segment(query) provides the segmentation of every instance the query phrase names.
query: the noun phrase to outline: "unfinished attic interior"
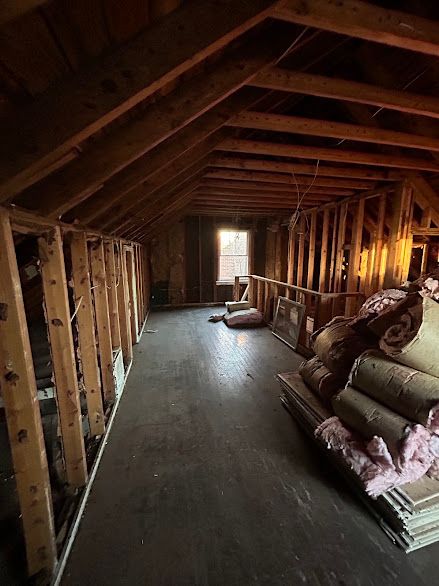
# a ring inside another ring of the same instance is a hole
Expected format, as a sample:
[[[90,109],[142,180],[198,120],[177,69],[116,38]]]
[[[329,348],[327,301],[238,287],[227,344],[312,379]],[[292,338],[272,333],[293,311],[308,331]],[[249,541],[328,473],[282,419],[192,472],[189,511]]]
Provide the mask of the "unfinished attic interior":
[[[439,16],[437,0],[123,0],[22,0],[4,0],[0,7],[0,585],[8,585],[291,585],[432,586],[439,569]]]

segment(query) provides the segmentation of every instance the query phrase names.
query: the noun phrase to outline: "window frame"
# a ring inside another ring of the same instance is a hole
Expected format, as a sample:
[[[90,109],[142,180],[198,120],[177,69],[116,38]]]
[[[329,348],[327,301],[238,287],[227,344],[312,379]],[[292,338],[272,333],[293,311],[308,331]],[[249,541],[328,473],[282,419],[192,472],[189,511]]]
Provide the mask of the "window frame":
[[[227,232],[225,231],[236,232],[247,232],[247,247],[248,269],[248,274],[252,274],[252,261],[253,257],[252,253],[253,247],[253,237],[252,230],[247,228],[242,228],[234,226],[222,226],[217,228],[216,248],[215,282],[218,287],[224,285],[228,286],[234,285],[234,279],[230,280],[220,280],[219,277],[220,264],[221,250],[221,242],[220,244],[221,232]],[[248,283],[248,279],[241,279],[240,283]]]

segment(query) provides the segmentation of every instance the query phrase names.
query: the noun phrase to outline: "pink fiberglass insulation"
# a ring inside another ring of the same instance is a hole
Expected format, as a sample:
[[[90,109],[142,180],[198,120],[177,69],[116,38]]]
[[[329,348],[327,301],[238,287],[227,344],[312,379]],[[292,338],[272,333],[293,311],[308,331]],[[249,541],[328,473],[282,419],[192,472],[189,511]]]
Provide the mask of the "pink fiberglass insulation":
[[[324,441],[329,449],[339,454],[347,464],[357,475],[363,484],[368,495],[375,498],[390,489],[400,485],[415,481],[425,474],[432,464],[434,456],[430,449],[431,435],[422,425],[413,426],[402,443],[399,461],[400,471],[397,470],[385,442],[381,437],[375,436],[368,442],[362,439],[359,435],[345,427],[338,417],[331,417],[323,422],[315,431],[316,437]]]
[[[263,315],[261,312],[254,308],[251,309],[235,311],[231,313],[226,313],[224,317],[224,321],[228,327],[253,327],[257,326],[262,325],[264,320]]]

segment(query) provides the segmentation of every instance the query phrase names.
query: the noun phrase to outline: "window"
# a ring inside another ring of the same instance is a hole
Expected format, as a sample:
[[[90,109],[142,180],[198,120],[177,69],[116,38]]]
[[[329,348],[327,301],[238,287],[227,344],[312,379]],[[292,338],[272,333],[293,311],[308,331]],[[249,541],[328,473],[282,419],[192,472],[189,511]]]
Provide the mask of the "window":
[[[249,271],[248,253],[249,247],[249,232],[245,230],[238,231],[236,230],[219,230],[218,282],[227,283],[233,283],[235,275],[247,275]]]

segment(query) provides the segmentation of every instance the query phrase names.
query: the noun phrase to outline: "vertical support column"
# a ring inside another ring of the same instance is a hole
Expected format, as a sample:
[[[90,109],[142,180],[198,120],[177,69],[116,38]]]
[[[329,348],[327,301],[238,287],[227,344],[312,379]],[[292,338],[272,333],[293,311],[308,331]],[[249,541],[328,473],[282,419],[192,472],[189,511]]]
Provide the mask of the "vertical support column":
[[[70,314],[61,232],[58,226],[48,233],[38,238],[39,252],[41,263],[41,271],[53,366],[66,472],[68,483],[75,487],[81,487],[87,482],[87,470],[85,456],[79,394],[73,340],[70,319]]]
[[[118,278],[116,269],[114,247],[114,242],[110,240],[104,242],[105,263],[107,290],[110,324],[112,347],[114,349],[119,349],[121,344],[120,337],[120,332],[118,306],[117,299],[117,290]]]
[[[120,269],[119,284],[117,288],[118,305],[120,325],[121,344],[124,362],[126,368],[131,364],[133,355],[131,333],[129,309],[129,301],[128,284],[126,262],[126,253],[122,245],[121,246],[119,251],[120,261]]]
[[[386,194],[382,194],[379,199],[377,231],[376,236],[376,249],[373,269],[372,290],[378,291],[382,286],[382,279],[383,277],[381,268],[382,264],[383,249],[384,243],[384,231],[386,207]]]
[[[91,243],[90,252],[92,278],[97,330],[103,393],[105,402],[110,403],[114,401],[115,397],[115,381],[113,373],[113,358],[107,289],[105,265],[103,241],[101,239]]]
[[[309,248],[308,263],[307,286],[308,289],[313,289],[314,266],[315,262],[315,253],[316,235],[317,215],[317,211],[315,210],[311,212],[311,224],[310,229]]]
[[[303,284],[303,270],[304,260],[305,238],[305,217],[302,212],[300,219],[299,230],[298,256],[297,270],[296,279],[296,285],[302,288]]]
[[[132,248],[127,248],[126,251],[127,275],[130,311],[130,322],[132,343],[134,344],[138,342],[138,322],[137,303],[136,294],[135,275],[134,252]]]
[[[259,280],[257,282],[257,304],[256,306],[258,310],[262,312],[263,311],[264,303],[263,293],[264,291],[264,282]]]
[[[143,323],[143,284],[141,263],[140,254],[140,246],[134,246],[135,272],[136,290],[137,308],[137,312],[138,330],[137,334],[139,337],[140,333],[141,327]]]
[[[364,220],[365,200],[360,198],[356,206],[356,210],[354,213],[354,219],[352,229],[352,234],[350,256],[347,283],[347,292],[357,292],[359,275],[362,238]],[[346,300],[346,316],[349,316],[353,314],[356,303],[356,297],[348,297]]]
[[[345,234],[347,211],[347,203],[342,203],[340,209],[338,229],[337,248],[336,252],[335,277],[334,292],[341,292],[342,271],[345,239]]]
[[[393,201],[393,215],[389,241],[388,246],[388,255],[386,269],[384,279],[384,287],[391,287],[400,285],[405,270],[407,238],[409,237],[412,208],[412,189],[405,180],[399,186],[394,195]]]
[[[326,207],[323,212],[323,222],[322,233],[321,254],[320,262],[319,281],[319,292],[324,292],[326,283],[327,258],[328,248],[329,222],[329,218],[330,210]]]
[[[264,319],[267,323],[268,322],[270,318],[270,285],[268,282],[264,282]]]
[[[56,565],[56,549],[51,494],[47,461],[30,344],[11,227],[7,213],[0,210],[0,379],[16,483],[20,506],[29,576],[45,571],[49,577]]]
[[[93,436],[104,434],[105,428],[100,376],[97,358],[97,352],[95,334],[95,328],[91,290],[87,242],[85,232],[72,232],[71,237],[71,245],[72,273],[74,297],[75,305],[77,309],[76,316],[78,327],[78,336],[84,386],[86,397],[90,430]]]
[[[336,269],[337,243],[338,218],[339,210],[338,206],[334,207],[334,212],[331,247],[331,257],[329,275],[329,283],[328,292],[335,292]]]
[[[294,229],[290,229],[288,233],[289,233],[288,249],[287,274],[287,284],[294,284],[294,275],[296,244],[296,234]],[[289,299],[291,298],[291,290],[287,288],[285,296]]]

